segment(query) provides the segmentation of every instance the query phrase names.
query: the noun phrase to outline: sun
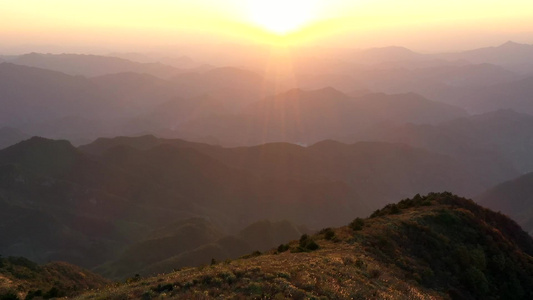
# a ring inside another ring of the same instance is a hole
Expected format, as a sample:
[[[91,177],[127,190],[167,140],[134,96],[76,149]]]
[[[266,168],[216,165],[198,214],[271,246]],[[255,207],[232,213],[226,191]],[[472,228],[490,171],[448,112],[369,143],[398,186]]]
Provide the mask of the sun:
[[[300,29],[312,21],[315,10],[315,1],[311,0],[250,0],[249,3],[250,17],[252,22],[261,27],[269,31],[279,35],[285,35]]]

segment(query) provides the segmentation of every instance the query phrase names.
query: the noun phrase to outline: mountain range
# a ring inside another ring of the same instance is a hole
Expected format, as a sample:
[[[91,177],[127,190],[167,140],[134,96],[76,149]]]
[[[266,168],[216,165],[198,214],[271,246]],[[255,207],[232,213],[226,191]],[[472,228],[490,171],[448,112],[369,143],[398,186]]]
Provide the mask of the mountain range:
[[[22,255],[38,262],[64,260],[86,267],[93,267],[121,257],[123,252],[177,221],[200,217],[207,220],[226,235],[236,235],[247,226],[259,220],[288,220],[314,229],[346,222],[355,215],[362,216],[391,201],[420,191],[447,190],[475,195],[502,181],[483,170],[471,170],[454,158],[401,144],[363,142],[350,145],[328,140],[308,147],[279,143],[250,147],[231,148],[144,136],[136,138],[101,139],[77,149],[68,142],[33,138],[0,151],[1,212],[2,228],[17,228],[1,231],[0,253]],[[196,261],[207,260],[203,255],[225,258],[240,251],[226,250],[224,244],[200,251],[196,244],[184,250],[197,257]],[[241,237],[242,250],[264,247]],[[174,257],[166,254],[148,261],[146,266]],[[205,244],[213,243],[224,236],[211,233]],[[118,271],[114,276],[128,275]]]
[[[476,201],[487,207],[489,207],[494,210],[499,211],[508,215],[518,222],[530,235],[533,234],[533,208],[532,204],[533,198],[533,173],[529,173],[519,177],[502,183],[488,190],[476,197]]]
[[[227,49],[221,49],[209,62],[190,56],[131,53],[100,55],[34,53],[0,57],[0,255],[0,299],[72,297],[105,299],[154,298],[224,298],[485,299],[528,299],[532,298],[533,166],[532,46],[509,42],[504,45],[455,53],[424,54],[400,47],[364,49],[288,49],[270,52],[259,46],[241,50],[238,67],[214,63]],[[455,194],[473,198],[476,203]],[[82,294],[87,289],[100,289]]]

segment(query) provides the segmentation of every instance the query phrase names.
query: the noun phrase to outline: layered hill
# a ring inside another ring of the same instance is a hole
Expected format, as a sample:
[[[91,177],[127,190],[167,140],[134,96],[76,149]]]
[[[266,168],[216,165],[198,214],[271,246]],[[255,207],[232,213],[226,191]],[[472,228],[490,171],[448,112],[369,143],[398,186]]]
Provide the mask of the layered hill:
[[[519,70],[523,70],[519,67],[526,67],[530,63],[533,58],[533,45],[527,44],[522,44],[511,41],[505,43],[495,47],[486,47],[462,52],[436,55],[443,58],[450,59],[463,59],[475,63],[492,63]]]
[[[514,222],[503,215],[478,206],[472,201],[446,193],[432,194],[422,197],[418,195],[375,211],[368,219],[355,219],[349,226],[337,228],[327,228],[312,236],[302,235],[299,241],[290,242],[265,253],[254,253],[242,259],[218,263],[214,261],[210,266],[183,269],[176,272],[149,278],[133,278],[126,284],[82,295],[79,299],[103,299],[112,298],[133,299],[147,297],[251,299],[273,298],[284,299],[331,298],[376,299],[531,299],[533,287],[533,239]]]
[[[159,63],[139,63],[126,59],[115,57],[93,55],[71,54],[54,54],[30,53],[29,54],[21,55],[10,61],[15,64],[57,71],[71,75],[80,75],[88,77],[92,77],[110,74],[128,72],[133,72],[141,74],[148,74],[163,78],[169,78],[185,71]]]
[[[492,112],[460,118],[435,125],[423,124],[406,124],[398,126],[390,125],[376,126],[361,134],[339,138],[340,141],[351,143],[357,141],[381,141],[403,143],[456,157],[463,157],[466,163],[475,164],[479,167],[485,166],[488,172],[495,172],[488,170],[498,165],[517,170],[521,174],[533,171],[533,162],[530,154],[533,149],[533,116],[528,114],[511,110],[500,110]]]
[[[228,248],[224,238],[229,235],[239,236],[239,232],[251,224],[261,220],[280,221],[285,220],[315,228],[346,223],[355,215],[362,216],[396,199],[421,191],[446,190],[474,195],[498,183],[500,178],[484,173],[485,169],[470,169],[452,157],[400,144],[373,142],[349,144],[327,141],[309,147],[280,143],[251,147],[229,148],[146,136],[135,138],[100,139],[92,144],[77,149],[68,142],[33,138],[0,151],[0,253],[27,257],[38,262],[61,260],[92,268],[121,257],[129,248],[152,238],[161,228],[193,218],[209,220],[223,235],[206,232],[208,238],[196,244],[185,245],[183,251],[165,253],[143,263],[143,269],[186,252],[195,258],[194,265],[214,257],[224,259],[248,249],[262,249],[268,245],[244,239],[243,247]],[[183,257],[175,259],[183,266],[188,260]],[[213,243],[217,244],[199,251],[194,249]],[[159,245],[159,240],[145,245]],[[259,235],[259,227],[251,231]]]
[[[389,189],[395,190],[392,194],[411,189],[421,189],[428,193],[432,189],[455,190],[465,189],[467,194],[484,186],[490,187],[492,183],[501,182],[502,173],[511,178],[517,173],[511,170],[506,170],[507,166],[502,166],[496,176],[478,173],[474,176],[476,183],[471,181],[473,170],[461,167],[463,162],[452,157],[402,144],[378,142],[363,142],[348,144],[332,141],[324,141],[308,147],[285,143],[274,143],[250,147],[226,148],[197,143],[191,143],[176,139],[161,139],[151,136],[140,137],[120,137],[109,139],[103,138],[87,145],[81,146],[80,150],[89,154],[102,156],[103,153],[121,145],[143,150],[166,145],[178,148],[191,148],[234,168],[265,177],[289,180],[294,179],[315,182],[322,182],[329,180],[337,182],[344,182],[356,187],[357,193],[365,197],[371,193],[374,199],[384,199],[385,203],[394,199],[387,195]],[[382,196],[377,197],[376,191]],[[400,173],[409,175],[399,176]],[[389,188],[376,188],[380,186]]]
[[[319,185],[301,180],[290,181],[274,178],[263,178],[242,170],[238,170],[191,148],[175,148],[164,145],[144,151],[126,147],[113,148],[100,158],[95,159],[79,151],[67,142],[34,138],[0,151],[0,202],[1,208],[0,252],[5,255],[23,255],[39,262],[54,260],[64,260],[88,267],[99,265],[119,255],[126,247],[144,239],[158,228],[193,217],[211,218],[217,227],[228,231],[239,230],[253,222],[263,219],[281,220],[290,218],[300,223],[310,224],[328,222],[319,215],[334,217],[349,216],[345,211],[358,207],[358,203],[348,204],[347,200],[354,195],[345,184],[326,180]],[[336,195],[335,206],[328,207],[323,199],[323,195]]]
[[[533,173],[529,173],[515,179],[507,181],[496,186],[479,195],[476,199],[477,202],[496,211],[500,211],[510,216],[518,222],[529,234],[533,235]]]
[[[92,140],[100,136],[114,136],[141,132],[168,131],[176,129],[177,125],[196,117],[227,111],[232,112],[242,106],[261,99],[273,93],[273,86],[258,74],[235,68],[217,68],[199,73],[191,72],[165,79],[159,78],[145,73],[127,72],[108,74],[90,78],[69,75],[57,71],[8,63],[0,63],[0,105],[4,108],[0,112],[1,126],[9,126],[18,128],[32,135],[46,136],[52,138],[66,138],[76,141],[87,139]]]
[[[2,149],[20,142],[29,138],[30,137],[26,134],[17,129],[10,127],[1,127],[0,130],[0,149]]]
[[[325,88],[317,90],[307,91],[296,89],[254,102],[247,106],[238,114],[221,114],[198,118],[186,123],[179,127],[181,131],[205,136],[212,135],[226,145],[255,145],[270,142],[289,142],[309,145],[325,139],[363,132],[373,125],[384,123],[401,124],[408,122],[433,124],[461,117],[467,116],[466,111],[453,106],[432,101],[415,94],[400,94],[396,95],[378,94],[369,94],[354,98],[332,88]]]

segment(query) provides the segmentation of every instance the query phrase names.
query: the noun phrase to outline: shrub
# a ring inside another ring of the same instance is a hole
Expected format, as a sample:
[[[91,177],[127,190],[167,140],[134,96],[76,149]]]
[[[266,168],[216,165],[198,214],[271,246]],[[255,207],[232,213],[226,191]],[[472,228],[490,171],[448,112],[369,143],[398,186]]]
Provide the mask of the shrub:
[[[300,238],[299,243],[300,247],[303,248],[304,248],[306,244],[309,239],[309,236],[307,234],[303,234]]]
[[[327,228],[323,230],[324,236],[326,240],[331,240],[335,237],[335,233],[331,228]]]
[[[311,238],[306,234],[305,234],[303,235],[302,235],[299,241],[299,249],[297,249],[301,252],[312,251],[319,249],[319,245]]]
[[[378,217],[382,215],[382,211],[379,209],[375,210],[370,216],[370,218],[373,218]]]
[[[469,288],[478,295],[486,295],[489,291],[489,285],[487,280],[483,272],[478,269],[474,267],[470,267],[464,274],[464,281]]]
[[[285,251],[289,250],[290,246],[287,244],[282,244],[278,246],[277,251],[278,253],[287,252]]]
[[[30,300],[36,297],[42,297],[42,290],[38,290],[34,291],[29,291],[25,298],[25,300]]]
[[[392,204],[390,208],[390,214],[399,214],[401,211],[399,207],[395,204]]]
[[[43,295],[43,298],[46,299],[61,297],[62,295],[62,294],[58,288],[54,287],[53,286],[50,290]]]
[[[158,286],[151,289],[155,292],[159,293],[168,292],[173,290],[173,286],[172,284],[168,284],[164,285],[158,284]]]
[[[376,268],[374,268],[369,270],[369,277],[372,278],[379,278],[381,276],[382,272],[382,271]]]
[[[257,250],[249,254],[243,256],[240,258],[247,259],[257,257],[263,254],[259,251]]]
[[[360,218],[355,218],[349,225],[349,226],[352,230],[357,231],[362,230],[364,225],[364,220]]]
[[[19,300],[19,298],[16,294],[12,292],[10,292],[0,295],[0,300]]]
[[[141,280],[141,278],[140,274],[135,274],[134,277],[128,278],[126,279],[126,283],[132,283],[137,282]]]
[[[358,258],[355,262],[355,266],[360,269],[366,269],[366,264],[363,260],[359,259]]]
[[[313,251],[319,249],[319,245],[313,240],[312,239],[307,243],[306,248],[308,250]]]

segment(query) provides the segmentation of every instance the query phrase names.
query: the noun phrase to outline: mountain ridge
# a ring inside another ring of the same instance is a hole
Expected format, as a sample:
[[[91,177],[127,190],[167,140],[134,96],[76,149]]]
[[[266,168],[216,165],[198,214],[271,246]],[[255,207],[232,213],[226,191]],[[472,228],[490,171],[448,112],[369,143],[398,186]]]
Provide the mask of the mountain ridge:
[[[326,228],[314,235],[302,235],[300,239],[263,253],[256,252],[237,260],[222,262],[213,261],[210,266],[195,268],[185,268],[168,274],[139,279],[130,283],[82,295],[80,299],[115,297],[131,299],[147,295],[154,297],[162,295],[174,297],[194,297],[201,294],[204,299],[245,297],[255,299],[270,297],[300,299],[312,298],[407,299],[474,299],[485,298],[530,299],[531,295],[533,264],[533,239],[513,221],[502,215],[481,207],[472,201],[446,193],[432,193],[425,196],[416,196],[385,207],[375,212],[367,219],[357,219],[348,226],[337,228]],[[147,292],[146,286],[152,287]]]

